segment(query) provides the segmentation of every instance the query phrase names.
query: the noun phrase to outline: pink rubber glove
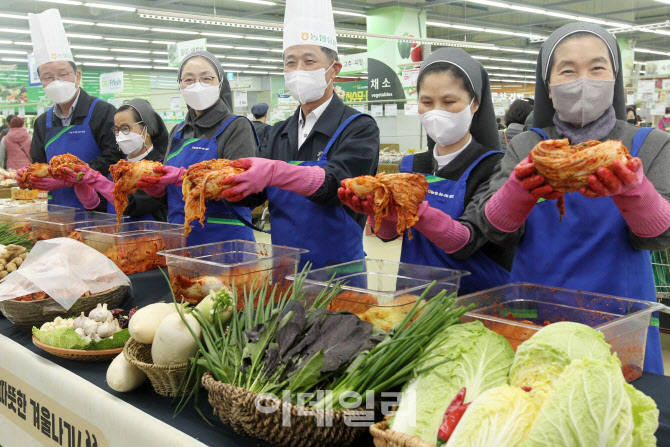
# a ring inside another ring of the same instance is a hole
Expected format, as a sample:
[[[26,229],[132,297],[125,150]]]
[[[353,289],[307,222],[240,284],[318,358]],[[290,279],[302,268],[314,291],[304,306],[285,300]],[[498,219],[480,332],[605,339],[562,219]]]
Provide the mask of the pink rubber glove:
[[[75,166],[74,170],[66,167],[59,167],[59,176],[69,182],[75,184],[73,183],[92,184],[94,183],[101,177],[105,178],[99,172],[88,167],[82,166]]]
[[[305,196],[309,196],[315,193],[323,183],[325,179],[325,172],[322,168],[314,166],[305,166],[293,165],[283,161],[252,157],[236,160],[229,164],[233,167],[247,169],[247,171],[224,179],[220,184],[233,186],[222,193],[222,197],[230,201],[238,201],[249,195],[263,191],[267,186],[273,186]]]
[[[366,199],[362,200],[349,188],[345,187],[347,179],[341,181],[342,187],[338,189],[338,196],[344,205],[361,214],[368,215],[368,223],[373,230],[375,230],[374,208],[373,207],[374,199],[372,195],[368,195]],[[386,240],[390,240],[399,236],[397,233],[397,216],[393,208],[386,219],[382,219],[380,227],[375,233],[379,238]]]
[[[144,176],[135,184],[148,194],[153,197],[160,197],[166,194],[166,190],[168,185],[182,186],[182,178],[187,169],[183,167],[179,168],[168,166],[159,166],[154,168],[154,172],[164,174],[160,177]]]
[[[17,172],[16,179],[18,186],[22,189],[29,189],[29,186],[21,181],[23,178],[28,168],[28,166],[26,166],[26,167],[18,169]]]
[[[543,176],[537,173],[530,156],[516,166],[505,184],[490,198],[485,207],[485,214],[490,223],[498,230],[509,233],[516,231],[526,220],[539,199],[553,200],[559,198],[563,194],[554,191]]]
[[[449,215],[437,209],[431,207],[427,200],[420,204],[418,213],[419,221],[412,227],[419,231],[442,250],[449,254],[455,253],[463,248],[467,244],[470,239],[470,232],[468,228],[457,220],[452,219]]]
[[[644,174],[641,160],[635,157],[630,159],[625,165],[621,162],[614,162],[611,169],[603,168],[598,169],[597,173],[588,179],[589,187],[579,189],[585,197],[611,197],[623,216],[632,232],[640,237],[656,237],[664,233],[670,226],[670,205],[655,188]]]
[[[100,199],[98,195],[94,189],[90,185],[83,183],[78,183],[74,185],[74,189],[75,193],[82,204],[86,209],[93,209],[97,207],[100,203]]]
[[[64,180],[56,179],[48,177],[43,178],[37,177],[31,177],[30,181],[35,188],[42,191],[50,191],[73,186],[73,183],[68,182]]]

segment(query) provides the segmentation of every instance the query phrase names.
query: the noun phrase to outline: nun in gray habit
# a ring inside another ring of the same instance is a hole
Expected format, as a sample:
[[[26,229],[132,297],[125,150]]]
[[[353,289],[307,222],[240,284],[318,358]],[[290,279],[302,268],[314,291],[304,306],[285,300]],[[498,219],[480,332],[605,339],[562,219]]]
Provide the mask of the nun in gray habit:
[[[670,161],[670,136],[655,129],[637,127],[626,122],[623,82],[620,52],[616,39],[600,26],[586,23],[574,23],[558,28],[542,45],[537,62],[535,91],[534,128],[515,137],[492,177],[490,188],[480,202],[478,209],[480,226],[491,241],[517,249],[511,277],[512,281],[521,281],[656,302],[656,297],[649,250],[663,250],[670,247],[670,177],[666,174]],[[589,178],[588,185],[577,192],[562,194],[553,191],[528,158],[530,152],[542,140],[568,138],[573,145],[592,140],[620,140],[634,158],[625,163],[616,162],[608,168],[601,168]],[[663,374],[657,314],[649,327],[644,371]],[[562,195],[565,201],[565,216],[561,220],[554,201]],[[632,359],[621,358],[625,367]]]
[[[471,275],[461,279],[460,293],[469,293],[502,285],[508,283],[514,251],[487,242],[477,224],[476,203],[473,199],[487,191],[490,176],[502,157],[487,72],[479,62],[459,48],[442,48],[431,54],[422,64],[417,85],[420,104],[421,120],[428,135],[436,141],[436,146],[431,151],[403,157],[400,167],[401,172],[413,172],[431,176],[429,192],[419,209],[419,221],[412,229],[412,238],[404,234],[401,258],[402,262],[470,271]],[[395,224],[386,223],[377,235],[384,240],[392,239],[396,233]],[[455,106],[443,104],[445,95],[449,95],[450,104],[458,105],[463,110],[452,110]]]

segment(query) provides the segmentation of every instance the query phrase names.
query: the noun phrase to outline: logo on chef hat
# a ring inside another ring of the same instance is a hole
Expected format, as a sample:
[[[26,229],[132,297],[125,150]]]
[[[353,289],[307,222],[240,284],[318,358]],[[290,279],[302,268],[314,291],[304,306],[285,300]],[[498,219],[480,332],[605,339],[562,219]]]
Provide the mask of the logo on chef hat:
[[[301,36],[302,40],[309,40],[309,35],[311,34],[307,32],[303,32]]]
[[[51,58],[54,60],[56,60],[58,56],[58,54],[56,53],[51,53]]]

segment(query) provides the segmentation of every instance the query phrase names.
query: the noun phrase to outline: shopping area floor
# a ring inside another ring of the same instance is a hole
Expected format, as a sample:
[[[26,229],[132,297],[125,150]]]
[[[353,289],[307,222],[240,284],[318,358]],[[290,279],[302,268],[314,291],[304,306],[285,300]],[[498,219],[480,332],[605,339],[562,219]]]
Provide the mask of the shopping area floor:
[[[386,243],[375,237],[367,236],[364,239],[364,248],[368,257],[394,261],[400,261],[401,240],[397,240]],[[661,340],[662,350],[665,370],[666,375],[670,376],[670,334],[661,333]],[[263,233],[255,232],[257,242],[270,243],[270,235]]]

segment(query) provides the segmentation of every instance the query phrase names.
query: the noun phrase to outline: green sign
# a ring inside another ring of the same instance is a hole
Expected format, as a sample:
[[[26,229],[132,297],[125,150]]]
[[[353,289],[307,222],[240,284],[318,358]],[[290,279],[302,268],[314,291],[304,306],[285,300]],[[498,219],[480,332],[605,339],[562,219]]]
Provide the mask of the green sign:
[[[346,103],[353,102],[364,102],[368,100],[368,85],[367,81],[353,81],[349,82],[339,82],[334,84],[334,88],[335,92],[342,101]]]

